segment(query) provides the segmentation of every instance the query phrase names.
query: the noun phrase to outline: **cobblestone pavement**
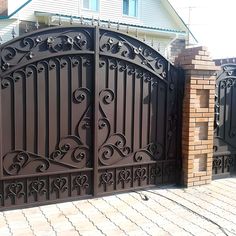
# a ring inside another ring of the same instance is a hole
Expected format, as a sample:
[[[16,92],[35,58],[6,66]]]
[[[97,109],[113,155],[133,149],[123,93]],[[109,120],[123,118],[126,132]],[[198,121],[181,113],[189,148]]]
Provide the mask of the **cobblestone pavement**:
[[[236,235],[236,178],[231,178],[214,181],[209,185],[184,189],[171,187],[160,189],[152,189],[147,191],[133,192],[95,199],[77,201],[18,210],[0,212],[0,236],[29,236],[33,235],[40,236],[76,236],[74,235],[92,236],[109,235],[107,236],[126,235],[133,235],[137,236],[152,235],[158,236],[167,235],[177,235],[181,236],[194,235]]]

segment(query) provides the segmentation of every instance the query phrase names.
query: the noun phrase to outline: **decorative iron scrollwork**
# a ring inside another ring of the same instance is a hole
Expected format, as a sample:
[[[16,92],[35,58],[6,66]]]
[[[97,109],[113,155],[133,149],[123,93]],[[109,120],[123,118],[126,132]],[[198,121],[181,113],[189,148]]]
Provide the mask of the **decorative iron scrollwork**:
[[[105,173],[101,174],[100,179],[100,185],[110,185],[114,184],[113,177],[113,173],[111,172],[106,171]]]
[[[147,160],[156,160],[160,159],[163,153],[163,148],[160,144],[150,143],[150,144],[143,148],[135,152],[134,151],[133,157],[135,162],[139,162],[146,159]]]
[[[150,173],[151,171],[150,177],[153,179],[157,178],[155,177],[160,177],[161,175],[161,166],[157,165],[158,166],[152,167]]]
[[[12,79],[11,77],[6,77],[1,80],[1,85],[3,89],[9,87],[11,83]]]
[[[136,180],[143,181],[146,179],[147,179],[147,172],[146,168],[142,167],[139,168],[135,170],[135,174],[134,177],[135,175],[134,179]]]
[[[100,91],[99,95],[100,97],[100,101],[101,101],[106,105],[107,105],[114,101],[115,96],[113,91],[110,89],[104,89]]]
[[[34,194],[38,195],[42,195],[46,194],[47,190],[46,189],[46,181],[44,180],[38,180],[40,179],[32,181],[29,185],[29,195],[34,195]]]
[[[90,151],[89,152],[89,147],[85,146],[78,137],[74,136],[67,136],[69,137],[62,138],[58,145],[57,149],[51,154],[49,158],[43,157],[33,153],[27,152],[22,150],[18,150],[7,153],[3,158],[3,166],[4,174],[13,176],[16,175],[22,175],[26,173],[30,174],[34,174],[47,172],[51,172],[61,168],[70,169],[80,169],[86,167]]]
[[[116,55],[133,60],[137,63],[144,66],[153,71],[157,74],[162,78],[166,78],[167,74],[167,66],[165,61],[160,54],[159,54],[154,50],[141,42],[140,41],[138,46],[134,45],[132,39],[124,35],[119,35],[108,32],[104,30],[101,34],[100,39],[100,48],[101,52],[108,54]]]
[[[51,29],[47,32],[33,34],[22,39],[15,40],[15,43],[8,44],[1,49],[1,70],[6,71],[10,68],[22,62],[30,61],[34,58],[38,57],[42,54],[46,52],[55,53],[62,51],[69,51],[76,50],[74,51],[87,50],[91,50],[92,48],[91,42],[92,34],[89,29],[81,29],[77,28],[72,29],[62,28],[59,33],[56,29]]]
[[[14,182],[16,183],[12,183],[7,186],[6,191],[6,198],[12,198],[14,199],[19,198],[23,196],[25,196],[24,188],[24,184],[21,182]]]
[[[86,104],[86,106],[78,123],[76,129],[76,133],[78,137],[81,137],[81,133],[87,130],[87,131],[91,129],[92,125],[91,115],[89,114],[91,106],[91,92],[88,88],[82,87],[80,87],[73,92],[73,102],[75,103],[82,104],[82,103]]]
[[[77,89],[73,92],[73,94],[74,102],[76,103],[80,103],[84,101],[89,98],[90,98],[91,94],[89,89],[87,88],[82,87]]]
[[[74,189],[80,188],[87,189],[89,187],[88,180],[88,176],[86,175],[79,175],[75,177],[73,181],[74,187]]]
[[[212,164],[213,175],[230,174],[231,174],[231,171],[234,170],[235,166],[235,155],[223,155],[219,156],[214,156],[213,159],[213,166]]]
[[[52,181],[52,192],[54,192],[54,191],[58,193],[60,192],[64,192],[68,189],[67,182],[68,181],[67,178],[63,177],[60,177],[56,178],[56,179]]]
[[[235,76],[236,74],[236,70],[235,65],[231,64],[227,65],[226,65],[222,67],[223,71],[223,73],[227,76]]]
[[[60,160],[64,161],[70,159],[77,164],[78,164],[78,168],[82,168],[86,166],[89,155],[89,147],[85,146],[81,140],[76,136],[67,136],[69,137],[62,138],[58,145],[58,148],[51,154],[50,159],[55,160]]]
[[[132,178],[131,177],[131,170],[127,170],[125,167],[125,169],[120,171],[118,175],[118,184],[121,183],[127,183],[131,182]]]
[[[130,154],[131,148],[127,146],[126,145],[126,139],[124,135],[122,134],[112,134],[108,139],[106,143],[99,148],[99,158],[100,162],[104,165],[110,165],[115,163],[121,159],[126,157]],[[120,159],[118,160],[117,161],[117,156]]]
[[[25,79],[26,77],[31,75],[31,73],[33,73],[31,64],[30,66],[27,66],[25,71],[23,70],[17,70],[10,75],[7,76],[2,78],[1,81],[1,85],[3,90],[4,89],[10,86],[11,83],[14,83],[22,79]]]
[[[5,175],[12,175],[12,176],[21,174],[21,172],[25,169],[30,169],[30,166],[35,173],[40,173],[47,171],[50,165],[50,161],[48,159],[40,157],[31,153],[22,150],[16,151],[18,150],[11,152],[10,152],[3,157],[3,169],[5,173]]]
[[[223,89],[227,87],[228,88],[232,87],[232,86],[236,87],[236,78],[233,78],[229,77],[231,78],[227,78],[225,79],[220,81],[220,87]]]
[[[218,169],[222,168],[222,157],[214,157],[213,161],[213,165],[212,168],[215,169],[215,168]]]
[[[226,156],[224,161],[224,165],[226,168],[230,168],[234,166],[234,160],[233,156]]]
[[[160,79],[149,72],[139,68],[125,61],[120,61],[113,58],[108,60],[107,58],[103,57],[101,57],[100,60],[100,67],[102,67],[107,63],[109,63],[109,68],[112,70],[117,69],[118,71],[118,68],[120,72],[127,72],[128,75],[135,75],[137,79],[143,79],[143,81],[147,83],[151,82],[152,86],[158,86],[159,82]],[[173,90],[176,88],[173,82],[170,85],[170,89]],[[104,90],[108,90],[111,93],[110,96],[113,96],[114,92],[112,90],[108,89],[104,89]]]
[[[80,63],[79,59],[77,58],[72,58],[71,63],[72,61],[72,66],[75,67],[79,65]]]

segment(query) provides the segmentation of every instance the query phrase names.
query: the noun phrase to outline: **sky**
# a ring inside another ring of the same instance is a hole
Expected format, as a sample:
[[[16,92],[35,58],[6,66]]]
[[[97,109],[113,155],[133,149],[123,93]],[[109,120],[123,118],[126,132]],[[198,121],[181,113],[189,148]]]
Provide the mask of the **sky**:
[[[169,0],[170,2],[185,22],[189,27],[192,32],[197,39],[200,45],[207,46],[210,53],[213,59],[219,59],[223,58],[236,57],[236,0],[223,0],[225,1],[217,0]]]

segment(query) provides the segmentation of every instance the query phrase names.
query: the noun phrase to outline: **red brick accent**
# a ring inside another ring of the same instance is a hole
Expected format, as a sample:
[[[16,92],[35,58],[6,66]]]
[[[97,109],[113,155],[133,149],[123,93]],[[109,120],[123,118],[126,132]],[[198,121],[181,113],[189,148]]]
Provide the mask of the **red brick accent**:
[[[213,137],[214,108],[215,78],[213,75],[215,71],[220,70],[211,59],[206,47],[196,47],[192,48],[184,49],[175,61],[175,64],[182,67],[185,71],[186,79],[183,107],[183,117],[182,140],[183,171],[183,183],[186,187],[202,185],[210,183],[212,175]]]

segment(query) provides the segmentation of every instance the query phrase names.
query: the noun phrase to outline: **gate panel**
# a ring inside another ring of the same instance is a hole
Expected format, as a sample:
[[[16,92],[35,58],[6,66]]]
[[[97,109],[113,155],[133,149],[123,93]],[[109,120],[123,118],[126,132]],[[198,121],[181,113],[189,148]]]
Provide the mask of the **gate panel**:
[[[1,121],[2,132],[1,165],[1,185],[0,200],[3,207],[11,207],[15,205],[34,204],[49,202],[93,194],[93,158],[91,129],[93,120],[92,111],[94,45],[93,28],[71,28],[57,28],[40,31],[27,37],[17,39],[1,48]]]
[[[182,87],[179,71],[157,52],[138,40],[114,31],[88,26],[84,27],[57,27],[39,31],[14,40],[0,47],[0,65],[1,79],[0,102],[0,134],[2,138],[0,144],[0,204],[2,209],[18,206],[43,204],[49,202],[56,202],[65,199],[76,199],[83,197],[102,195],[110,193],[169,183],[176,183],[178,178],[180,160],[179,143],[181,108],[180,91]]]
[[[55,59],[45,60],[20,69],[22,76],[19,80],[11,83],[12,88],[6,87],[2,88],[2,98],[4,102],[8,99],[9,93],[7,90],[12,91],[9,95],[15,99],[10,104],[10,109],[14,115],[11,120],[4,119],[2,123],[3,127],[11,125],[15,132],[10,132],[6,129],[3,130],[3,137],[8,137],[11,143],[11,148],[4,152],[2,160],[3,174],[2,179],[17,179],[5,182],[5,193],[4,206],[26,203],[43,201],[66,198],[74,196],[91,194],[93,190],[91,181],[93,161],[91,147],[91,127],[92,115],[91,106],[92,78],[91,67],[92,58],[89,56],[83,56],[74,58],[65,56]],[[24,89],[17,94],[15,90],[20,83],[24,84]],[[17,180],[20,176],[28,177],[23,179]],[[18,71],[11,75],[12,79],[18,72]],[[79,117],[73,122],[72,117]],[[50,177],[42,177],[50,173]],[[6,107],[2,104],[3,112]],[[37,176],[37,178],[30,178],[30,176]],[[63,172],[72,172],[64,175]],[[78,170],[84,170],[80,174]],[[38,72],[35,68],[39,68],[39,74]],[[25,196],[26,192],[30,195]],[[16,94],[19,99],[15,98]],[[19,114],[16,110],[20,110]],[[82,87],[84,85],[88,87]]]
[[[227,64],[222,66],[222,71],[218,73],[216,83],[216,94],[215,117],[214,147],[213,168],[213,178],[227,177],[234,173],[236,169],[236,118],[235,114],[236,100],[236,65],[232,64]]]
[[[101,62],[107,62],[100,65],[104,68],[100,70],[100,101],[99,106],[100,110],[99,115],[99,147],[98,151],[99,165],[99,187],[100,193],[132,188],[147,186],[155,183],[154,175],[151,180],[149,173],[156,168],[156,159],[163,159],[164,152],[163,148],[164,146],[163,133],[159,132],[161,143],[158,143],[157,132],[157,127],[165,126],[165,119],[158,119],[157,114],[161,113],[165,115],[165,108],[157,105],[159,99],[165,102],[166,92],[166,84],[161,81],[155,85],[151,80],[147,80],[143,74],[145,71],[134,64],[128,63],[122,60],[117,60],[101,57]],[[115,87],[109,87],[107,82],[102,80],[108,78],[109,70],[114,70],[115,78]],[[151,79],[159,80],[156,76]]]
[[[98,169],[98,190],[100,195],[116,191],[120,191],[154,185],[158,183],[172,183],[176,182],[177,152],[177,135],[179,122],[178,97],[177,93],[179,86],[177,79],[179,74],[170,64],[156,52],[144,44],[129,37],[105,30],[100,30],[100,58],[99,91],[100,98],[99,103],[99,127],[98,136],[100,137],[98,151],[99,166]],[[111,74],[114,79],[114,83],[109,83]]]

